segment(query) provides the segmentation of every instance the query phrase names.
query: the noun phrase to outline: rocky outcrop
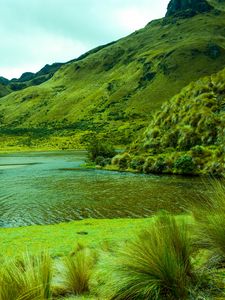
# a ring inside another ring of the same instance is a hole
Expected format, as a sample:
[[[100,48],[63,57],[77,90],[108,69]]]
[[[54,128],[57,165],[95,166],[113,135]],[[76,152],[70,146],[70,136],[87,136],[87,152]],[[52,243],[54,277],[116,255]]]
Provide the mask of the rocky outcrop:
[[[172,17],[170,16],[179,17],[191,17],[197,14],[202,13],[208,12],[214,8],[205,0],[171,0],[168,6],[167,11],[166,17]]]

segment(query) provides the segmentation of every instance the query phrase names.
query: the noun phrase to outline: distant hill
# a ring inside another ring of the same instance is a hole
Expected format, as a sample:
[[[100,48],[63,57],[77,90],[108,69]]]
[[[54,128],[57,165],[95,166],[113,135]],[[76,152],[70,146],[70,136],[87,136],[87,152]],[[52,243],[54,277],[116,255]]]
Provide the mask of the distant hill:
[[[50,79],[60,68],[62,66],[69,63],[81,60],[85,58],[91,54],[95,53],[104,48],[114,43],[113,41],[112,43],[101,46],[99,46],[91,50],[77,58],[70,61],[66,63],[56,63],[50,64],[52,65],[47,64],[39,71],[35,73],[30,72],[26,72],[22,74],[20,78],[14,78],[10,80],[7,79],[3,77],[0,77],[0,98],[14,91],[17,91],[22,90],[28,87],[33,86],[39,85],[44,82]]]
[[[142,136],[133,144],[128,153],[123,154],[114,158],[114,164],[124,168],[132,168],[142,172],[148,173],[209,174],[218,175],[225,174],[225,69],[222,71],[209,77],[205,77],[187,86],[177,95],[167,102],[163,104],[160,110],[156,112],[148,127]]]
[[[210,75],[222,69],[225,65],[225,13],[222,9],[225,4],[213,1],[217,4],[217,9],[211,8],[204,12],[198,11],[194,16],[174,14],[159,20],[152,21],[143,28],[124,38],[105,46],[96,48],[79,58],[59,67],[52,78],[37,86],[31,86],[20,91],[14,92],[0,99],[0,118],[1,122],[0,131],[4,137],[4,145],[15,145],[15,140],[21,138],[20,144],[25,143],[34,147],[50,143],[51,147],[68,148],[82,145],[93,133],[104,139],[109,139],[116,144],[127,145],[148,125],[152,115],[160,108],[163,103],[178,93],[185,86],[203,76]],[[25,73],[19,80],[20,85],[34,80],[32,73]],[[44,76],[49,76],[47,71],[47,75],[42,73],[36,77],[37,81]],[[13,138],[13,142],[7,139],[8,134]]]
[[[28,72],[23,73],[19,79],[14,78],[10,80],[7,79],[3,77],[0,77],[0,97],[7,95],[14,91],[18,91],[28,87],[38,85],[50,79],[54,74],[63,64],[64,63],[55,63],[51,65],[45,65],[41,70],[36,73]]]

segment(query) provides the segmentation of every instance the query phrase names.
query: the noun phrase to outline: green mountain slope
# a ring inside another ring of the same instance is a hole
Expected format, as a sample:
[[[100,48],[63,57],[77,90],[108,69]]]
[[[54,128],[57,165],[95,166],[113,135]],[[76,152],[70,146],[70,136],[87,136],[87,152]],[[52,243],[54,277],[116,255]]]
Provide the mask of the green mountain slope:
[[[191,18],[169,17],[154,21],[149,24],[144,28],[104,48],[93,51],[74,61],[61,67],[50,80],[38,86],[27,88],[21,91],[12,93],[0,99],[1,134],[14,136],[25,136],[26,144],[28,135],[31,140],[27,143],[36,147],[35,136],[38,144],[44,143],[53,137],[52,146],[57,141],[59,147],[63,146],[59,140],[75,141],[71,143],[65,142],[64,147],[74,147],[74,143],[78,145],[85,141],[86,137],[94,132],[105,138],[110,138],[114,143],[121,144],[130,143],[137,133],[149,123],[150,116],[167,100],[176,94],[191,81],[196,80],[205,75],[209,75],[220,70],[225,64],[225,12],[212,10],[206,13],[200,13]],[[5,140],[5,145],[9,142]]]
[[[154,116],[148,127],[144,133],[132,146],[129,153],[123,154],[114,158],[114,164],[124,168],[131,168],[148,173],[169,173],[188,174],[199,173],[206,174],[210,173],[215,174],[225,174],[225,68],[224,70],[212,76],[203,78],[194,83],[190,84],[168,102],[164,103],[160,110]]]

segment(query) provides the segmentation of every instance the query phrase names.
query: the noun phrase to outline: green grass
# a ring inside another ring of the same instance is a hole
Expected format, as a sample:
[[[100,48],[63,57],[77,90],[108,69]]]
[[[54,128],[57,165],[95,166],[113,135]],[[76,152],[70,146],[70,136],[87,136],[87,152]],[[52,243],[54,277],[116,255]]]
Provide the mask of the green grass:
[[[88,219],[80,221],[77,221],[52,225],[38,225],[16,228],[0,228],[1,243],[0,244],[0,259],[6,256],[11,257],[19,255],[29,250],[30,254],[35,254],[39,253],[44,249],[46,250],[54,257],[65,255],[70,253],[75,245],[79,242],[86,244],[92,248],[103,247],[109,243],[112,245],[125,240],[136,231],[147,226],[152,223],[152,218],[147,219],[110,219],[102,220]]]
[[[79,61],[75,61],[61,67],[50,80],[36,87],[30,87],[2,98],[0,102],[0,116],[2,126],[9,128],[26,128],[32,130],[36,128],[49,128],[55,131],[54,135],[58,137],[65,136],[65,144],[69,143],[71,131],[79,145],[85,143],[85,138],[96,132],[100,138],[108,138],[116,144],[128,144],[137,136],[138,132],[148,125],[152,113],[159,109],[164,102],[176,94],[185,86],[191,82],[220,70],[225,63],[225,41],[221,38],[225,25],[224,11],[218,14],[212,12],[185,19],[179,19],[173,22],[168,22],[163,19],[152,22],[144,28],[117,42],[87,56]],[[35,140],[33,136],[30,141],[26,139],[23,143],[33,143],[34,147],[46,143],[40,136]],[[14,134],[14,140],[11,147],[17,146],[16,140],[21,138]],[[214,56],[214,47],[219,55]],[[44,140],[52,137],[43,136]],[[29,133],[24,137],[30,137]],[[55,146],[58,147],[55,139]]]
[[[7,269],[3,263],[6,259],[10,261],[8,265],[13,279],[18,270],[25,265],[34,267],[42,264],[34,263],[43,261],[43,256],[39,255],[45,248],[50,253],[54,267],[53,271],[52,292],[57,299],[108,299],[131,299],[127,294],[132,295],[132,299],[144,299],[151,294],[154,299],[187,299],[187,294],[203,296],[207,299],[220,299],[210,297],[222,293],[223,287],[221,273],[216,269],[209,272],[203,267],[208,258],[208,250],[193,252],[191,240],[195,223],[191,216],[185,215],[173,217],[164,214],[160,216],[144,219],[87,220],[44,226],[33,226],[18,228],[0,228],[1,242],[0,247],[2,271],[4,275]],[[29,251],[28,260],[24,263],[22,258],[24,251]],[[37,277],[28,276],[34,287]],[[26,271],[19,275],[24,278]],[[74,294],[85,293],[79,296],[72,295]],[[50,279],[51,275],[43,277]],[[25,283],[26,289],[30,284]],[[97,267],[94,266],[97,258]],[[2,299],[0,300],[8,300],[7,297]],[[20,298],[25,300],[31,298]]]
[[[27,254],[22,257],[23,258],[11,260],[7,257],[4,259],[7,261],[1,264],[0,273],[0,300],[44,300],[51,299],[52,296],[51,289],[52,270],[51,259],[47,254],[32,256],[29,254]]]
[[[45,226],[30,226],[18,228],[0,228],[1,239],[0,248],[0,300],[28,300],[33,299],[37,300],[50,299],[52,291],[60,300],[64,295],[64,299],[96,299],[118,300],[143,299],[195,299],[199,297],[205,299],[223,299],[225,289],[224,282],[225,241],[224,236],[225,193],[223,181],[211,180],[213,194],[209,193],[208,198],[199,198],[196,205],[192,207],[193,217],[188,215],[170,216],[164,213],[147,219],[123,219],[101,220],[90,219]],[[41,254],[46,250],[51,256]],[[76,298],[73,294],[81,294],[83,296]],[[29,251],[29,255],[23,255]],[[52,281],[52,289],[49,288]],[[44,292],[48,296],[43,296]]]
[[[88,293],[90,292],[89,285],[90,279],[95,265],[97,260],[97,257],[95,252],[89,248],[81,244],[78,244],[72,254],[68,255],[64,258],[63,264],[62,279],[62,289],[72,294],[78,295]]]
[[[153,224],[144,230],[135,238],[127,242],[123,250],[118,253],[114,259],[110,260],[107,267],[107,263],[102,262],[102,268],[106,268],[105,272],[106,284],[103,290],[107,299],[115,300],[136,299],[142,300],[147,299],[186,299],[192,284],[196,282],[195,274],[193,265],[191,261],[191,257],[193,253],[192,243],[187,224],[183,222],[178,222],[175,218],[164,214],[158,216]]]
[[[193,214],[196,221],[197,243],[203,248],[211,250],[216,257],[220,256],[225,263],[225,188],[224,181],[213,180],[211,183],[214,196],[213,198],[209,193],[209,196],[200,198],[200,201],[196,203],[192,210],[193,210]]]

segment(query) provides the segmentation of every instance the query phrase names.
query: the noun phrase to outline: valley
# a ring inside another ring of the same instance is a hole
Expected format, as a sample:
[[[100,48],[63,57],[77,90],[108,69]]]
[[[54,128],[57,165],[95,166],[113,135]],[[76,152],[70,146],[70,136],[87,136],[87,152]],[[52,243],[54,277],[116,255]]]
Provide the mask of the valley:
[[[37,72],[26,71],[18,78],[8,79],[0,76],[0,300],[194,300],[225,300],[225,81],[225,0],[170,0],[164,17],[151,21],[143,27],[124,37],[99,46],[66,62],[47,63]],[[50,0],[44,10],[39,1],[33,6],[34,2],[29,2],[27,14],[23,11],[24,18],[30,26],[34,20],[37,27],[32,34],[40,33],[41,25],[47,30],[56,36],[63,31],[63,25],[70,25],[59,45],[65,52],[71,50],[66,47],[79,46],[76,40],[67,44],[70,30],[75,30],[77,35],[84,35],[89,24],[82,25],[89,8],[93,16],[99,14],[102,23],[103,12],[98,12],[95,1],[67,1],[54,1],[54,8]],[[133,1],[115,1],[111,9],[122,9],[129,3],[123,22],[144,16],[144,10],[139,17],[140,0],[133,12]],[[117,28],[113,22],[109,30]],[[22,7],[19,3],[17,16]],[[27,27],[23,37],[30,31]]]

